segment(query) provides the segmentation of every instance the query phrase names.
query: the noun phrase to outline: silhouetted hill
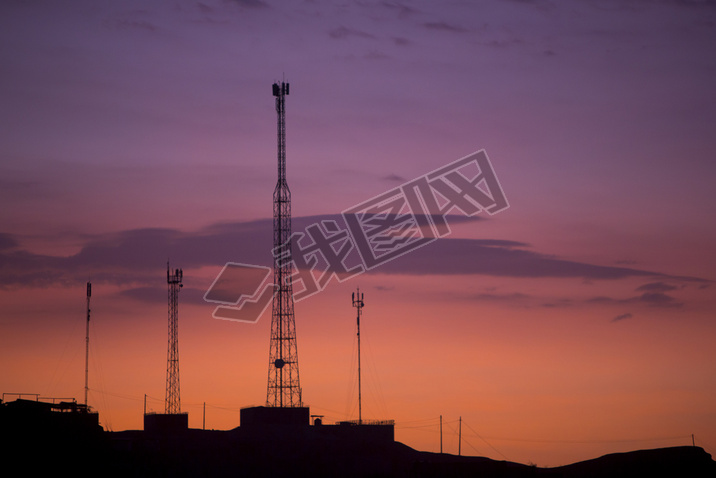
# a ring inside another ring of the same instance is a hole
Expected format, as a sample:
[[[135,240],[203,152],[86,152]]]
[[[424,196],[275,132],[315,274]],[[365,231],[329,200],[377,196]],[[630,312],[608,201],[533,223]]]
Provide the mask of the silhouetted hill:
[[[211,431],[189,430],[177,436],[150,436],[141,431],[107,433],[105,439],[86,448],[73,446],[70,439],[56,449],[31,448],[30,452],[41,459],[32,462],[32,471],[41,471],[43,465],[48,472],[70,472],[76,476],[145,477],[279,477],[283,476],[314,477],[454,478],[463,477],[489,477],[510,478],[533,477],[557,478],[606,477],[610,478],[664,476],[699,478],[716,477],[716,462],[700,447],[683,447],[636,451],[610,455],[557,468],[544,468],[485,458],[421,452],[397,442],[377,444],[336,440],[325,438],[288,437],[256,440],[235,431]],[[17,457],[23,456],[23,450],[17,450]]]
[[[175,433],[153,433],[142,431],[104,432],[82,421],[76,426],[67,427],[67,422],[18,421],[0,412],[0,451],[4,468],[35,477],[45,473],[56,475],[122,477],[272,477],[276,476],[321,477],[451,478],[456,477],[555,477],[566,478],[587,477],[668,476],[698,478],[716,478],[716,463],[703,449],[696,447],[676,447],[615,454],[556,468],[543,468],[485,458],[421,452],[391,440],[368,440],[364,434],[333,433],[328,427],[311,426],[255,430],[238,428],[226,431],[209,431],[190,429]]]
[[[711,456],[699,447],[685,446],[667,448],[643,450],[606,455],[602,457],[552,469],[557,474],[553,476],[572,477],[602,477],[607,476],[616,478],[625,477],[661,477],[665,476],[674,477],[716,477],[716,465]]]
[[[462,457],[416,452],[419,458],[412,465],[411,472],[407,476],[424,478],[433,477],[449,478],[466,477],[505,477],[586,478],[607,477],[611,478],[632,477],[716,477],[716,463],[709,454],[699,447],[674,447],[606,455],[602,457],[561,467],[543,468],[477,457]]]

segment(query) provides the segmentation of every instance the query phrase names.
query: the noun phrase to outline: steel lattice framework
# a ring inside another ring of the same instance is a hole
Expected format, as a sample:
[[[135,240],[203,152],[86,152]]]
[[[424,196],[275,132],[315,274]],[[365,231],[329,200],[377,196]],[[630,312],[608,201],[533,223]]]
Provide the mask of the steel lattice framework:
[[[178,338],[178,300],[179,290],[182,286],[182,279],[183,273],[181,269],[177,269],[171,272],[167,263],[168,301],[168,326],[169,330],[166,379],[165,410],[165,414],[177,414],[181,413],[180,395],[179,374]]]
[[[267,396],[266,405],[270,407],[302,407],[302,402],[299,375],[297,347],[294,312],[293,291],[291,280],[293,265],[291,259],[291,195],[286,178],[285,108],[285,96],[289,94],[289,83],[280,82],[272,85],[278,119],[277,123],[278,143],[278,179],[273,196],[274,251],[282,251],[274,256],[274,284],[278,285],[278,290],[273,298]]]

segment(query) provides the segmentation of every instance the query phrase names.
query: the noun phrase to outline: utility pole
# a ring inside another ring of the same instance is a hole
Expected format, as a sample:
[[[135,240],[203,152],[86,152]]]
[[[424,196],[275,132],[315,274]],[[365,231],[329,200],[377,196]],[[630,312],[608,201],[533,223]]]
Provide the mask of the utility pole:
[[[459,420],[459,444],[458,455],[461,456],[461,426],[462,420],[460,415]]]
[[[440,441],[440,452],[442,455],[443,451],[443,445],[442,426],[442,415],[440,415],[439,427]]]
[[[361,363],[360,340],[360,320],[362,309],[364,306],[363,295],[358,288],[357,292],[352,294],[352,304],[357,310],[357,331],[358,353],[358,394],[359,416],[359,425],[362,425],[362,407],[361,384]]]

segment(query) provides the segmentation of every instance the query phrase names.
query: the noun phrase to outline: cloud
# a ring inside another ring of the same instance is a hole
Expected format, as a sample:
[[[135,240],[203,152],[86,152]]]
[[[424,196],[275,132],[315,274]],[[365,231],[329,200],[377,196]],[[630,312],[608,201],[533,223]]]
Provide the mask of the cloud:
[[[168,260],[177,267],[187,269],[211,265],[221,266],[228,261],[240,261],[270,264],[271,219],[251,222],[231,224],[217,224],[198,231],[188,232],[171,229],[139,229],[92,236],[77,254],[65,257],[36,254],[24,250],[0,251],[0,287],[8,288],[28,286],[36,287],[83,282],[90,276],[93,282],[105,282],[122,285],[152,285],[161,276]]]
[[[666,292],[671,291],[677,289],[677,287],[663,282],[651,282],[653,283],[648,283],[641,286],[636,289],[636,291],[657,292]]]
[[[493,239],[463,239],[443,238],[427,245],[419,250],[398,258],[382,266],[381,272],[412,274],[478,274],[503,277],[542,278],[578,278],[590,280],[613,280],[631,277],[670,277],[661,273],[632,268],[598,265],[567,260],[529,250],[526,244],[514,241]],[[704,281],[702,279],[681,277],[682,280]]]
[[[399,175],[393,173],[387,175],[382,178],[385,180],[395,182],[402,182],[400,183],[407,182],[405,178]]]
[[[267,266],[272,266],[272,219],[262,219],[255,221],[217,224],[195,231],[183,231],[165,228],[147,228],[90,236],[78,253],[63,257],[34,253],[24,249],[20,240],[11,234],[0,234],[0,287],[7,288],[60,284],[81,283],[91,277],[93,281],[136,287],[154,285],[165,269],[167,260],[175,267],[188,269],[212,266],[222,267],[227,261]],[[674,287],[664,281],[690,281],[704,284],[710,281],[692,277],[676,277],[657,272],[625,267],[605,266],[568,260],[530,250],[528,243],[502,239],[465,239],[444,237],[374,268],[377,273],[413,275],[481,275],[497,277],[534,278],[576,278],[586,280],[615,280],[633,277],[649,278],[653,280],[638,289],[643,295],[627,299],[594,298],[590,301],[620,303],[637,301],[658,307],[676,307],[682,304],[664,293]],[[333,220],[340,229],[347,229],[341,215],[323,215],[293,218],[293,233],[304,233],[309,225]],[[448,217],[449,225],[485,220],[481,216],[471,217],[457,215]],[[294,247],[294,258],[300,253],[299,247],[307,247],[312,241],[306,234]],[[360,258],[354,248],[345,263],[355,264]],[[318,272],[326,270],[319,265]]]
[[[634,316],[630,313],[625,313],[617,316],[612,319],[612,322],[616,322],[632,318]]]
[[[328,33],[331,38],[336,39],[343,39],[351,37],[356,37],[360,38],[373,39],[376,37],[369,33],[363,31],[345,27],[341,26],[332,30]]]
[[[213,12],[213,8],[201,2],[197,2],[197,8],[203,13],[211,13]]]
[[[262,0],[227,0],[238,5],[242,7],[251,8],[266,8],[270,6]]]
[[[392,39],[395,45],[400,46],[408,46],[412,44],[412,43],[409,39],[402,37],[393,37]]]
[[[154,32],[158,30],[157,25],[146,19],[149,15],[147,10],[130,10],[105,19],[104,24],[107,27],[113,29],[134,29]]]
[[[502,294],[494,293],[482,293],[474,294],[471,298],[474,300],[482,301],[499,302],[519,303],[523,303],[530,298],[530,296],[522,293],[516,292],[511,293],[506,293]]]
[[[646,292],[641,295],[622,299],[603,296],[595,297],[591,298],[586,302],[590,303],[611,304],[644,304],[652,307],[667,308],[677,308],[682,307],[684,303],[673,297],[660,292]]]
[[[525,44],[524,40],[517,38],[507,40],[492,40],[484,44],[487,45],[486,46],[499,49],[512,47],[517,46],[521,46]]]
[[[399,18],[404,18],[412,15],[420,11],[411,6],[398,2],[381,1],[379,5],[389,10],[397,12]]]
[[[711,8],[716,7],[716,3],[712,0],[664,0],[664,3],[680,6],[689,7],[704,7]]]
[[[134,300],[140,302],[148,304],[158,304],[156,305],[166,304],[168,299],[168,286],[161,287],[153,286],[144,286],[142,287],[134,287],[123,290],[117,293],[121,298]],[[203,298],[206,290],[194,287],[189,287],[185,286],[181,288],[179,295],[182,304],[207,305]]]
[[[391,291],[395,290],[395,286],[391,285],[387,286],[388,285],[378,285],[374,286],[374,289],[380,291]]]
[[[558,298],[542,304],[543,307],[551,308],[566,307],[571,306],[575,304],[575,300],[570,298]]]
[[[148,31],[153,32],[159,28],[156,25],[150,22],[142,20],[122,19],[124,20],[117,20],[109,22],[107,24],[117,28],[134,29],[139,29]]]
[[[376,50],[372,50],[370,51],[364,55],[364,58],[368,60],[383,60],[388,59],[391,57],[390,56],[380,51]]]
[[[4,233],[0,233],[0,251],[4,251],[15,248],[19,246],[19,242],[10,234]]]
[[[462,33],[468,31],[461,27],[441,21],[442,22],[427,22],[422,25],[427,29],[458,33]]]
[[[672,297],[660,292],[647,292],[638,297],[637,301],[638,300],[653,306],[660,307],[680,307],[684,304],[673,297]]]

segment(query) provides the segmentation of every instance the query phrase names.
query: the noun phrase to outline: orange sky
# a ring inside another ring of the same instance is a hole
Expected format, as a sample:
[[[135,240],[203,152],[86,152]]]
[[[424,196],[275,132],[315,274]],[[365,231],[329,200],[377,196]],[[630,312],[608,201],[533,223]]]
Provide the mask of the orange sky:
[[[348,300],[355,284],[367,293],[362,325],[363,417],[396,420],[396,439],[421,450],[439,450],[438,417],[443,415],[443,450],[457,454],[457,419],[464,419],[463,453],[551,466],[623,450],[688,444],[692,432],[706,449],[713,438],[713,372],[706,366],[714,358],[709,346],[715,330],[710,320],[698,320],[698,310],[688,319],[675,321],[672,314],[654,311],[648,331],[635,320],[606,322],[602,311],[544,309],[486,304],[474,305],[447,298],[476,278],[386,277],[375,275],[336,285],[296,305],[300,368],[304,402],[328,422],[357,418],[355,311]],[[110,430],[141,429],[145,393],[149,411],[163,411],[166,358],[166,307],[129,301],[118,303],[111,289],[94,286],[91,329],[90,405],[99,411],[102,425]],[[180,357],[182,409],[189,413],[189,425],[200,429],[206,402],[206,428],[227,429],[237,426],[240,407],[263,404],[266,390],[269,320],[265,315],[256,325],[211,319],[212,305],[180,305]],[[84,350],[83,291],[68,289],[53,291],[54,320],[41,321],[42,327],[14,327],[15,334],[2,336],[5,392],[23,392],[80,399],[83,395]],[[40,290],[12,294],[16,309],[26,309]],[[376,291],[375,286],[389,281],[395,289]],[[185,272],[187,286],[197,280]],[[40,303],[51,300],[46,289]],[[433,294],[447,299],[436,303]],[[689,321],[686,333],[683,320]]]

